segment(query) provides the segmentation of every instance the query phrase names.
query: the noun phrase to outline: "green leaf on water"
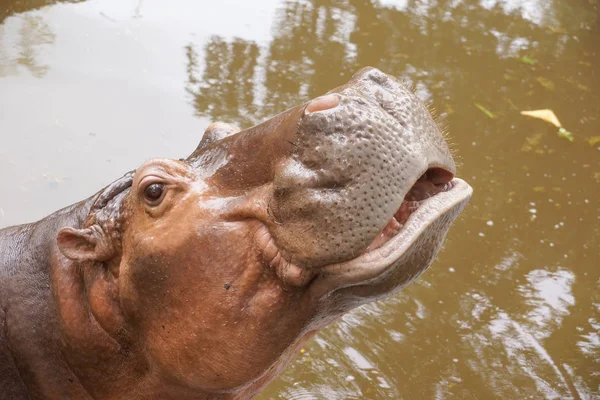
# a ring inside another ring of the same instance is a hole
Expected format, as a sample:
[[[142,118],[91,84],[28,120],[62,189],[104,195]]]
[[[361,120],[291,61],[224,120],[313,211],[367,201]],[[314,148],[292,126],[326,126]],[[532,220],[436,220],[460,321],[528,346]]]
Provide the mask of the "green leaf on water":
[[[522,57],[520,59],[521,63],[522,62],[529,65],[533,65],[537,63],[537,60],[534,59],[526,56]]]
[[[559,136],[568,140],[571,142],[575,141],[574,140],[574,137],[572,133],[561,127],[560,129],[559,127],[558,134]]]
[[[490,118],[492,119],[496,118],[496,115],[482,105],[478,103],[474,103],[474,104],[476,107]]]
[[[597,146],[595,145],[600,144],[600,136],[595,136],[587,139],[587,140],[591,147],[592,146]]]

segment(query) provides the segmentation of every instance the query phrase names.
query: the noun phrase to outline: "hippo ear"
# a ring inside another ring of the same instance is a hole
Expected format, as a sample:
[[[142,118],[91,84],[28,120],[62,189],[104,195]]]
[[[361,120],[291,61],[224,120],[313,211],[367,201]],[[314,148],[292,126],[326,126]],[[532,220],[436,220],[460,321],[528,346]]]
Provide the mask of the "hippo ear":
[[[97,194],[85,223],[87,227],[80,229],[69,227],[62,228],[58,233],[57,242],[59,248],[63,255],[72,260],[79,261],[94,261],[99,262],[106,261],[114,257],[117,252],[113,238],[119,237],[121,204],[128,193],[132,184],[135,171],[130,171],[104,188]]]
[[[203,148],[212,143],[225,138],[239,132],[241,129],[236,125],[231,124],[223,122],[215,122],[210,125],[205,131],[201,141],[195,151],[197,151]]]
[[[57,237],[58,246],[63,255],[72,260],[77,261],[94,261],[99,262],[106,261],[112,258],[116,253],[115,248],[111,239],[98,224],[96,224],[84,229],[78,229],[67,227],[60,230]]]

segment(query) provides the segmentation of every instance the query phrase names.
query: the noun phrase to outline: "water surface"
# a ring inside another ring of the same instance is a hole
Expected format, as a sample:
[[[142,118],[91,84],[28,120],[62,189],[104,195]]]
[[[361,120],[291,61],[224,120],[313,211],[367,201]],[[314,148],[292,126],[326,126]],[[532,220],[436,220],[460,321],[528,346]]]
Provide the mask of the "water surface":
[[[179,0],[6,1],[0,2],[0,208],[0,227],[36,220],[57,209],[84,198],[150,157],[184,157],[194,149],[208,123],[221,119],[247,127],[345,82],[357,69],[371,64],[403,80],[437,111],[439,122],[446,127],[461,166],[459,172],[476,190],[471,205],[450,232],[445,248],[431,269],[418,282],[392,299],[355,310],[309,343],[289,369],[263,393],[262,399],[600,399],[600,13],[597,1],[517,0],[442,1],[282,0],[200,2]],[[521,110],[552,109],[575,141],[560,138],[552,124],[519,115]]]

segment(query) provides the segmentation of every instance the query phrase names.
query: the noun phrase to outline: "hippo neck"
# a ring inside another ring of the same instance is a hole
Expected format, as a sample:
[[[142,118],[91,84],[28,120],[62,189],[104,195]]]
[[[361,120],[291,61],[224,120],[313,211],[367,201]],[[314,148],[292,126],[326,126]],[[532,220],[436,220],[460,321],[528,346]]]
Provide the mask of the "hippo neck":
[[[112,340],[94,318],[86,291],[87,286],[84,280],[84,266],[78,265],[62,256],[56,244],[57,232],[64,227],[82,228],[99,194],[59,211],[37,222],[8,228],[0,230],[0,328],[0,388],[7,388],[14,398],[111,398],[95,390],[99,388],[120,387],[109,379],[117,373],[124,361],[125,352],[119,344]],[[110,366],[111,372],[99,371],[98,365]]]
[[[0,328],[0,388],[8,389],[15,399],[31,397],[68,397],[85,394],[81,391],[73,390],[64,393],[55,388],[64,383],[73,389],[75,380],[74,376],[60,361],[57,368],[55,361],[62,359],[60,344],[62,336],[57,328],[56,305],[53,299],[50,281],[52,255],[56,253],[56,234],[61,227],[82,224],[93,201],[92,198],[61,210],[40,221],[34,223],[11,227],[0,230]],[[54,381],[55,385],[47,384]]]

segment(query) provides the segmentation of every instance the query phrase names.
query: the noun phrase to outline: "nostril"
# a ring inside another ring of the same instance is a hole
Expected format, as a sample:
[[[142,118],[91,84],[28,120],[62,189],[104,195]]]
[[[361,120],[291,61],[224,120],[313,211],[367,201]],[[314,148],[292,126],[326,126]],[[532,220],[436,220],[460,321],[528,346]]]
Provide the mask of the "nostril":
[[[454,177],[453,173],[445,169],[437,167],[432,167],[427,170],[424,175],[421,176],[420,180],[424,177],[435,185],[443,185],[450,182]]]
[[[340,100],[337,95],[332,94],[317,98],[310,102],[307,106],[305,110],[305,114],[309,114],[315,112],[323,111],[328,110],[334,108],[338,106]]]

